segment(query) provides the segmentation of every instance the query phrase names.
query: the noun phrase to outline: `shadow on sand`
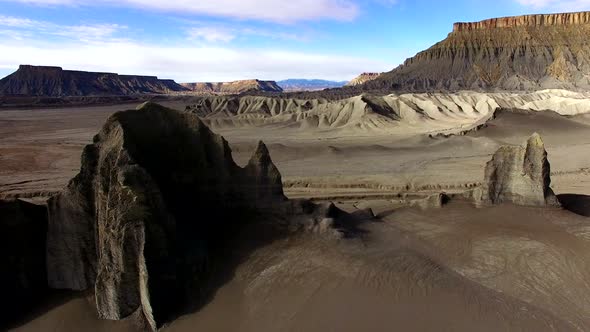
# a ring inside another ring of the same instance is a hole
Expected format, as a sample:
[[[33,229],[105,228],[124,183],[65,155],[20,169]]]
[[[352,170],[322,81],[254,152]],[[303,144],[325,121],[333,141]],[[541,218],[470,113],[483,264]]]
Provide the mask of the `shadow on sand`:
[[[558,199],[562,205],[564,209],[568,210],[581,216],[590,217],[590,196],[586,195],[576,194],[562,194],[558,195]]]

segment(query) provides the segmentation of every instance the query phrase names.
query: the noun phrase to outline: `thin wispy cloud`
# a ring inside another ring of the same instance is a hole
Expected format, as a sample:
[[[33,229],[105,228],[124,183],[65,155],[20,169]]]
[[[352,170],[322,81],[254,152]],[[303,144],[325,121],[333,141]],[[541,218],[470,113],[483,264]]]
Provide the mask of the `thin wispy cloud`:
[[[5,31],[13,31],[16,39],[21,39],[25,36],[30,36],[34,35],[38,37],[42,35],[47,35],[72,39],[81,40],[100,40],[113,37],[118,32],[127,27],[117,24],[106,23],[104,24],[82,25],[62,25],[44,21],[33,20],[26,18],[0,15],[0,28],[11,28]]]
[[[359,14],[359,6],[351,0],[300,0],[296,1],[274,0],[224,0],[208,1],[178,0],[174,1],[166,0],[69,0],[0,0],[6,2],[19,2],[31,5],[54,6],[62,5],[67,6],[122,6],[157,11],[173,12],[186,14],[207,15],[221,17],[227,17],[239,19],[249,19],[283,23],[292,23],[301,21],[325,19],[348,21],[355,19]]]
[[[267,39],[299,41],[308,41],[309,39],[308,35],[304,33],[294,33],[283,31],[279,29],[269,29],[250,27],[244,25],[236,24],[231,25],[227,24],[218,24],[194,23],[187,21],[190,24],[196,24],[185,29],[189,40],[199,41],[205,43],[228,43],[240,38],[262,37]]]
[[[590,10],[590,0],[516,0],[522,5],[527,6],[536,9],[546,9],[556,11],[564,12],[573,11]]]

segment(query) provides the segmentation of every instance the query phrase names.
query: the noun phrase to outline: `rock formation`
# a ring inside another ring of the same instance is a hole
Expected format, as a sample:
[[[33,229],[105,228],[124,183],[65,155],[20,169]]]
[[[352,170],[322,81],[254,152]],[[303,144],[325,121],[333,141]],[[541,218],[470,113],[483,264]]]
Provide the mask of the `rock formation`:
[[[0,200],[0,265],[2,272],[0,276],[0,290],[5,304],[0,319],[0,328],[11,320],[22,315],[43,298],[47,290],[45,259],[46,253],[45,249],[47,225],[47,215],[45,207],[20,200]]]
[[[377,79],[381,74],[381,73],[366,72],[361,74],[346,84],[346,86],[354,86],[361,85],[367,82]]]
[[[534,206],[560,206],[558,201],[550,186],[550,166],[541,136],[535,133],[529,138],[524,146],[503,146],[495,153],[491,161],[487,163],[485,170],[485,177],[481,192],[476,194],[476,201],[485,204],[498,204],[508,202],[519,205]]]
[[[276,214],[298,215],[292,225],[306,229],[319,220],[333,218],[335,207],[325,209],[307,201],[288,201],[283,194],[281,175],[273,163],[265,145],[261,142],[248,164],[243,169],[234,163],[227,140],[211,132],[193,113],[176,111],[149,102],[134,110],[114,113],[91,144],[84,149],[80,173],[72,180],[64,191],[48,201],[49,225],[47,241],[48,281],[52,288],[94,291],[100,318],[118,320],[133,314],[143,316],[148,329],[154,329],[173,315],[183,310],[201,296],[210,266],[231,242],[232,236],[253,219],[259,219]]]
[[[208,94],[238,94],[252,91],[267,92],[283,92],[282,88],[274,81],[264,81],[253,79],[255,80],[242,80],[230,82],[206,83],[181,83],[182,86],[195,93]]]
[[[72,96],[115,96],[139,94],[161,94],[188,90],[171,80],[161,80],[154,76],[143,76],[121,75],[110,73],[88,72],[64,70],[59,67],[21,65],[17,71],[0,80],[0,95],[23,96],[49,96],[53,97]]]
[[[417,91],[474,89],[479,90],[533,90],[551,88],[586,90],[590,87],[590,49],[587,39],[590,29],[590,12],[523,16],[493,19],[471,23],[455,23],[453,31],[446,39],[409,59],[402,65],[390,72],[383,74],[377,79],[366,84],[363,89],[371,89]]]

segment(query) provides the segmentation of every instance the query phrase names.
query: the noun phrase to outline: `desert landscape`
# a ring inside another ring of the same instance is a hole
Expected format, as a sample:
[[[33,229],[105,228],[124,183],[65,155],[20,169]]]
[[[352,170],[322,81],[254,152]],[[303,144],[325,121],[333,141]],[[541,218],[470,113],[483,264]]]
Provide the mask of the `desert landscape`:
[[[274,81],[254,79],[212,83],[180,83],[155,77],[64,70],[58,67],[24,65],[0,82],[0,210],[2,233],[2,291],[10,305],[0,320],[0,329],[19,331],[585,331],[590,329],[590,51],[586,36],[590,25],[590,12],[497,18],[474,23],[456,23],[447,38],[387,73],[366,72],[348,82],[291,79],[284,89]]]

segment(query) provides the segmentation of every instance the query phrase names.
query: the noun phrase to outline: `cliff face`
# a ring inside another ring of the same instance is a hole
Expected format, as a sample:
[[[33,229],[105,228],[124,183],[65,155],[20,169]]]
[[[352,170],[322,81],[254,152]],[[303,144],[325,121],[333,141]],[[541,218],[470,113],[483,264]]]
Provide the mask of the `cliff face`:
[[[196,93],[211,94],[237,94],[250,91],[271,92],[281,92],[284,90],[274,81],[264,81],[253,79],[255,80],[242,80],[230,82],[206,83],[181,83],[182,86]]]
[[[587,37],[590,32],[590,12],[565,14],[535,15],[494,19],[473,23],[457,23],[447,38],[413,57],[397,68],[366,84],[367,89],[397,89],[414,91],[472,89],[477,90],[531,90],[553,88],[580,90],[590,88],[590,44]]]
[[[471,30],[501,28],[530,27],[541,26],[561,26],[586,24],[590,23],[590,12],[580,12],[576,13],[548,14],[534,15],[530,15],[507,17],[484,20],[479,22],[459,23],[454,23],[453,32],[469,31]]]
[[[157,94],[181,91],[187,90],[172,80],[161,80],[154,76],[144,76],[122,75],[111,73],[88,72],[63,70],[59,67],[21,65],[16,72],[0,80],[0,95],[47,96],[55,97],[66,96],[93,96],[116,95],[149,94]]]
[[[354,86],[361,85],[367,82],[374,80],[379,77],[380,73],[373,73],[365,72],[355,78],[346,84],[346,86]]]

